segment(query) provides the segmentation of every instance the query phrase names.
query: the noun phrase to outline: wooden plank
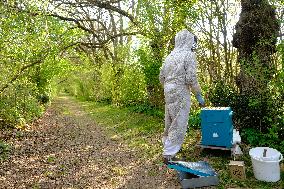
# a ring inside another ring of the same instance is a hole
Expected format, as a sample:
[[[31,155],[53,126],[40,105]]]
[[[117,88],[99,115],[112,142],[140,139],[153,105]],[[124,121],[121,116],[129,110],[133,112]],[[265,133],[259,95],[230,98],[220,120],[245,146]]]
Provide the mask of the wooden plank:
[[[217,146],[210,146],[198,144],[196,145],[202,148],[216,149],[221,150],[232,150],[232,148],[229,148]]]

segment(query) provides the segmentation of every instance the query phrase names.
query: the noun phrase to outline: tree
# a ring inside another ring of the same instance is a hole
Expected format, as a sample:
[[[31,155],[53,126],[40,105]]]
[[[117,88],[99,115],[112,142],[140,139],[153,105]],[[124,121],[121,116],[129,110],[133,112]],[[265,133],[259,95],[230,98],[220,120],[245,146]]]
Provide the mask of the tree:
[[[153,1],[147,0],[138,0],[137,7],[137,14],[136,18],[138,23],[140,23],[139,28],[140,33],[143,35],[142,45],[138,52],[139,61],[143,66],[144,73],[146,77],[148,98],[149,98],[150,105],[155,106],[162,108],[164,104],[163,90],[159,82],[158,77],[161,66],[166,55],[173,49],[174,45],[174,37],[176,33],[182,29],[187,28],[188,30],[192,30],[191,25],[187,24],[194,21],[196,17],[196,11],[192,7],[196,2],[195,0],[187,1],[172,1],[168,0],[164,1],[158,0]]]
[[[240,72],[237,79],[237,84],[240,90],[240,94],[254,95],[260,95],[266,92],[268,82],[269,82],[275,73],[276,69],[271,60],[271,55],[276,52],[277,37],[279,33],[279,24],[276,15],[275,9],[265,0],[242,0],[242,10],[239,21],[236,26],[236,32],[233,39],[233,45],[238,49],[239,55],[238,59],[240,64]]]
[[[43,16],[39,14],[35,15],[31,13],[36,8],[27,4],[21,7],[13,2],[0,3],[1,16],[0,35],[1,48],[0,53],[1,60],[0,69],[0,117],[8,122],[25,122],[25,120],[31,120],[42,112],[43,107],[41,103],[46,103],[50,95],[50,89],[52,80],[56,75],[61,74],[66,65],[64,61],[69,50],[73,46],[75,41],[79,38],[80,32],[66,24],[56,18]],[[42,99],[44,95],[45,100]]]
[[[239,89],[239,93],[235,100],[236,104],[235,107],[237,116],[239,120],[240,127],[245,128],[253,128],[264,133],[273,128],[273,132],[278,132],[279,126],[283,121],[279,119],[279,115],[283,114],[283,97],[279,83],[283,70],[279,70],[279,66],[276,61],[273,60],[273,56],[276,52],[277,36],[278,38],[280,26],[276,15],[276,11],[275,7],[269,4],[267,0],[242,0],[242,10],[239,21],[236,25],[236,31],[233,37],[233,44],[238,50],[238,62],[240,66],[240,71],[237,77],[236,83]]]
[[[199,47],[197,53],[201,71],[203,75],[206,76],[201,78],[207,82],[210,86],[217,82],[222,82],[231,86],[235,86],[234,80],[235,82],[234,76],[236,75],[235,62],[236,51],[233,48],[231,41],[231,37],[233,33],[233,23],[237,13],[236,7],[238,7],[239,3],[226,0],[221,0],[217,1],[215,0],[209,1],[201,0],[195,5],[199,12],[198,17],[198,21],[194,23],[195,31],[199,38]]]

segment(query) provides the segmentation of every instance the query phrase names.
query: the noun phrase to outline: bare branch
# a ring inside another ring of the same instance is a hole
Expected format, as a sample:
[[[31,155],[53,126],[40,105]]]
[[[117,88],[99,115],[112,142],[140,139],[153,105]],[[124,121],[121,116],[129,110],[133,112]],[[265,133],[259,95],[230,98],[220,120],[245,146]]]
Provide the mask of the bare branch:
[[[9,82],[4,85],[0,90],[0,94],[7,88],[22,75],[23,71],[29,68],[34,66],[35,65],[42,63],[44,59],[38,59],[31,63],[22,67],[15,76],[12,77]]]
[[[100,8],[102,8],[107,10],[111,10],[120,14],[128,18],[129,18],[129,20],[135,24],[138,24],[135,22],[135,18],[132,15],[127,12],[112,5],[108,2],[102,2],[99,0],[89,0],[87,1]]]

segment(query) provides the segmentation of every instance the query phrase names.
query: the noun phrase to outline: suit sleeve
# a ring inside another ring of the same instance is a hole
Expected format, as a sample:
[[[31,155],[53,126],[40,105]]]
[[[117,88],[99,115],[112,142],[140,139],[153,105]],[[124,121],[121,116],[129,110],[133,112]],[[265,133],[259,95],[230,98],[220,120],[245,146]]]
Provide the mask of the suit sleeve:
[[[189,86],[191,90],[195,95],[196,97],[199,94],[201,94],[201,89],[197,79],[197,64],[196,59],[194,54],[192,53],[191,57],[188,57],[185,61],[185,70],[186,74],[185,79],[186,84],[189,85]]]
[[[159,79],[159,80],[162,85],[163,87],[164,85],[165,80],[164,69],[164,64],[163,64],[160,70]]]

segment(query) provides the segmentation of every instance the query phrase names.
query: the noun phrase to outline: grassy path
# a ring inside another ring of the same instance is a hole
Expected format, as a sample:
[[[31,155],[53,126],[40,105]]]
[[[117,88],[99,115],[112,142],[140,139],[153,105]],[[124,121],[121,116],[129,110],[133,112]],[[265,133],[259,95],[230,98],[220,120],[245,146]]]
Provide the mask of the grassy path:
[[[134,113],[125,108],[119,109],[115,107],[92,102],[82,102],[72,98],[63,96],[56,99],[41,119],[40,119],[26,131],[12,131],[0,136],[6,137],[5,141],[13,147],[9,158],[5,161],[0,162],[0,188],[6,189],[23,188],[62,188],[66,189],[81,188],[130,189],[134,188],[149,189],[171,189],[180,188],[175,172],[164,167],[161,162],[161,145],[160,138],[163,128],[163,120],[143,114]],[[185,156],[188,161],[197,161],[207,158],[209,162],[218,173],[220,182],[216,188],[255,189],[278,189],[283,188],[283,182],[271,183],[260,182],[254,179],[250,160],[246,149],[242,160],[245,161],[247,180],[239,181],[231,179],[227,165],[230,159],[230,155],[223,152],[201,151],[195,146],[201,137],[198,130],[190,129],[180,155]]]
[[[68,97],[61,97],[56,100],[38,123],[27,132],[19,132],[14,133],[17,140],[10,141],[10,144],[15,147],[9,159],[0,165],[0,188],[108,188],[180,188],[174,172],[163,169],[158,159],[159,155],[153,156],[150,160],[151,153],[147,154],[145,150],[149,147],[145,141],[150,140],[153,146],[157,145],[158,140],[154,138],[147,138],[147,128],[144,133],[136,133],[135,128],[128,131],[123,131],[124,127],[120,127],[120,131],[123,135],[116,133],[112,129],[98,125],[90,114],[103,113],[103,107],[95,109],[96,112],[86,112],[78,102]],[[140,140],[135,140],[135,137],[130,144],[124,139],[132,136],[140,135]],[[133,119],[131,115],[127,114],[120,123]],[[141,126],[143,120],[137,120],[137,127]],[[106,118],[106,122],[111,121]],[[140,150],[138,147],[143,146]],[[155,120],[148,120],[152,122]]]

